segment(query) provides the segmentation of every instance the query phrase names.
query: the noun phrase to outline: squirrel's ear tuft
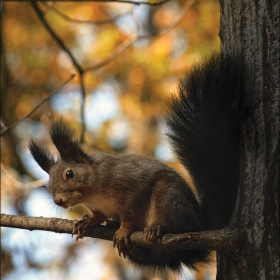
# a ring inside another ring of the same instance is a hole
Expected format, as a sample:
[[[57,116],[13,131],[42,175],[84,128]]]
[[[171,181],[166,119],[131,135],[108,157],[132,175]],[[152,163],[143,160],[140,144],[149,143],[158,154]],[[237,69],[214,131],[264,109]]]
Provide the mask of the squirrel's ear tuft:
[[[55,160],[47,149],[38,145],[35,141],[31,139],[29,143],[29,148],[31,153],[33,157],[43,170],[49,173],[50,168],[55,164]]]
[[[61,158],[65,161],[74,161],[78,163],[91,163],[91,159],[90,158],[83,150],[80,145],[80,144],[74,135],[74,130],[63,121],[63,119],[58,120],[60,121],[55,121],[52,125],[50,129],[50,135],[53,142],[60,154]]]

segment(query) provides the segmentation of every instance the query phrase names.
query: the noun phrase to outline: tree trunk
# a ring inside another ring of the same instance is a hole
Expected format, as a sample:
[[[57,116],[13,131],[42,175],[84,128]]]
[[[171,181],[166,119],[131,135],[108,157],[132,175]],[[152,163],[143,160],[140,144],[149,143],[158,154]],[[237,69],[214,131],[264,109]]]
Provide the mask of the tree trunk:
[[[243,247],[229,256],[220,252],[219,259],[218,279],[279,279],[279,150],[279,0],[259,0],[255,1],[243,0],[221,0],[221,27],[220,32],[222,53],[242,53],[245,72],[245,92],[244,101],[246,109],[241,114],[250,116],[242,128],[242,170],[238,201],[230,226],[236,228],[249,228],[249,233]]]

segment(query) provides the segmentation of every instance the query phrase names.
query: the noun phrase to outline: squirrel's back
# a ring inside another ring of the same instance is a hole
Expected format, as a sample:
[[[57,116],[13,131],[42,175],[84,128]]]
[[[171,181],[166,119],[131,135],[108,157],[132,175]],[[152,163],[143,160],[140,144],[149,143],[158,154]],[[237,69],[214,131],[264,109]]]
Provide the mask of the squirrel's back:
[[[170,104],[170,113],[167,118],[168,132],[173,148],[182,164],[188,169],[194,181],[202,203],[202,213],[203,225],[208,229],[218,229],[227,226],[234,208],[237,194],[239,175],[239,132],[240,128],[239,109],[242,87],[241,63],[239,58],[214,54],[205,62],[194,65],[189,75],[179,83],[179,97],[172,97]]]

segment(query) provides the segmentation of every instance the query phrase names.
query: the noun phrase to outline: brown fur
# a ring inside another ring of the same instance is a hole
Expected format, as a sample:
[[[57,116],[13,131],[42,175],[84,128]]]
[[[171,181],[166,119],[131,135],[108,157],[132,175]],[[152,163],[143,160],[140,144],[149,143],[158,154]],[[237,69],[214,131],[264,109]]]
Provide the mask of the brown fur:
[[[120,227],[115,234],[114,243],[120,252],[137,265],[159,269],[168,267],[176,271],[180,269],[180,261],[184,261],[176,252],[167,257],[166,253],[152,252],[146,249],[133,247],[130,243],[129,238],[132,232],[136,230],[145,231],[147,239],[152,241],[160,237],[165,233],[180,233],[195,230],[203,230],[199,216],[199,206],[192,191],[185,181],[172,169],[153,159],[135,155],[115,155],[99,152],[89,155],[84,152],[79,143],[75,140],[73,130],[61,120],[52,124],[51,136],[61,156],[58,162],[54,162],[48,151],[41,148],[33,141],[30,147],[32,154],[38,162],[50,174],[49,188],[55,203],[60,206],[66,208],[81,204],[87,207],[91,212],[92,216],[76,223],[73,233],[77,234],[77,238],[82,238],[82,233],[85,228],[101,223],[110,218],[120,222]],[[66,174],[70,169],[73,173],[73,178],[67,179]],[[190,261],[189,266],[193,265]]]
[[[50,176],[49,188],[56,204],[65,208],[83,204],[91,211],[92,215],[76,223],[73,233],[77,235],[77,239],[82,238],[85,228],[99,224],[109,218],[121,222],[114,238],[114,246],[135,265],[159,270],[167,268],[179,273],[182,262],[194,270],[197,263],[207,261],[208,250],[190,250],[164,253],[158,248],[153,250],[133,246],[128,239],[134,230],[144,230],[147,241],[153,241],[166,233],[180,233],[213,229],[219,229],[228,225],[236,200],[240,167],[239,146],[239,131],[241,120],[245,122],[239,113],[242,95],[242,63],[239,57],[213,55],[209,60],[194,66],[190,74],[179,84],[179,96],[171,98],[169,116],[167,117],[168,133],[172,146],[180,161],[190,173],[197,190],[196,196],[186,181],[170,168],[153,159],[135,155],[113,155],[99,152],[89,155],[84,152],[79,143],[74,137],[74,131],[61,120],[53,124],[50,131],[51,137],[61,156],[57,163],[48,151],[34,142],[30,141],[30,149],[37,162]]]

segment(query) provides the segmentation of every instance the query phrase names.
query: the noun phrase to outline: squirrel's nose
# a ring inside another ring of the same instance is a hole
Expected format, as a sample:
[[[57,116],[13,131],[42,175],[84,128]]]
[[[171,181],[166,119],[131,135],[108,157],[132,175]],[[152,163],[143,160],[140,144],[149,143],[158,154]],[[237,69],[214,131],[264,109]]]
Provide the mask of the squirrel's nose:
[[[54,200],[55,204],[59,206],[63,206],[63,199],[59,196],[57,197],[55,197]]]

